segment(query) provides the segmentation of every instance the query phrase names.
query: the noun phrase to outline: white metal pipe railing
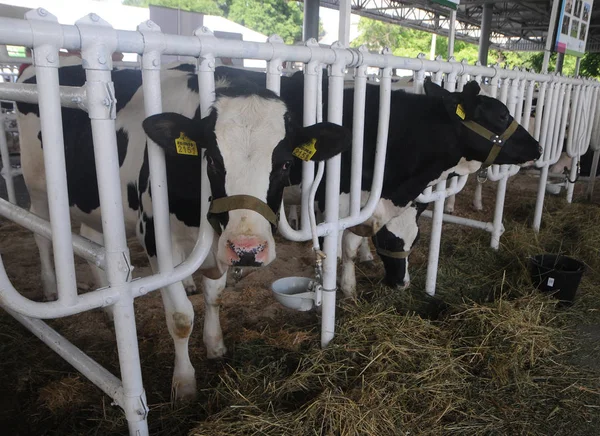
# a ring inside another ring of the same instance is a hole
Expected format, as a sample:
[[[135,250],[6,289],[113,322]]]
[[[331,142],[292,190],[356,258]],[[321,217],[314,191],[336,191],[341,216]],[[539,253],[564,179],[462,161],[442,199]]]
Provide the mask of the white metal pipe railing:
[[[426,293],[429,295],[434,295],[437,281],[437,272],[438,268],[441,239],[444,203],[446,196],[440,194],[434,203],[434,207],[428,257],[428,265],[426,281]],[[436,184],[436,192],[444,192],[446,188],[446,180],[442,180]]]
[[[36,84],[18,83],[0,83],[0,94],[3,100],[7,100],[16,101],[24,103],[38,104],[39,99],[38,92],[38,87]],[[60,103],[62,107],[79,109],[87,111],[86,90],[85,86],[81,87],[59,86],[60,98]]]
[[[8,198],[11,203],[16,204],[17,202],[14,183],[12,168],[10,160],[10,156],[6,136],[5,125],[6,117],[4,113],[0,113],[0,153],[2,161],[2,176],[5,182]]]
[[[4,309],[19,322],[47,345],[47,346],[60,355],[78,371],[86,375],[87,378],[116,402],[119,406],[123,407],[123,388],[120,380],[61,335],[41,320],[31,318],[6,308]]]
[[[307,126],[315,124],[317,120],[319,86],[322,82],[321,69],[321,63],[317,60],[307,63],[303,72],[304,76],[304,83],[303,106],[304,110],[303,115],[303,125]],[[314,179],[315,164],[311,161],[302,163],[302,181],[301,206],[300,229],[302,232],[306,233],[310,226],[310,221],[308,212],[309,192],[309,188],[312,184]],[[285,218],[285,213],[281,213],[280,223],[282,234],[287,237],[286,227],[287,221]],[[316,40],[311,39],[305,43],[307,47],[317,49],[319,45]]]
[[[0,199],[0,215],[22,226],[27,229],[52,241],[52,230],[49,222],[3,199]],[[104,248],[96,243],[78,235],[72,235],[73,241],[73,249],[76,254],[91,262],[101,269],[105,269],[105,261]]]
[[[372,215],[378,203],[383,185],[383,174],[387,145],[387,136],[389,125],[391,101],[391,75],[387,69],[383,69],[380,87],[380,103],[375,158],[372,183],[369,198],[358,214],[339,219],[334,223],[327,221],[317,226],[318,237],[329,234],[335,226],[341,230],[362,223]],[[285,238],[294,241],[305,241],[311,239],[310,224],[306,227],[302,226],[300,231],[293,230],[287,221],[282,205],[282,210],[280,215],[279,230]],[[310,181],[307,185],[303,178],[302,185],[308,187],[302,190],[307,192],[313,180],[312,171],[310,175]],[[305,92],[312,92],[307,87],[305,75]],[[303,210],[305,206],[304,201],[308,202],[308,198],[304,199],[303,191]],[[308,191],[305,196],[308,197]]]
[[[170,222],[169,203],[167,184],[167,173],[164,150],[148,137],[147,144],[151,190],[152,194],[152,208],[158,269],[162,273],[169,273],[174,269]],[[161,73],[161,54],[164,47],[163,35],[158,26],[150,21],[138,25],[138,31],[143,34],[145,42],[145,53],[141,56],[142,83],[144,98],[144,104],[145,116],[148,117],[162,112]],[[174,292],[169,292],[169,298],[177,298]]]
[[[332,224],[329,233],[325,236],[323,251],[325,255],[323,262],[323,282],[321,336],[321,345],[325,348],[333,338],[335,330],[335,306],[337,285],[336,281],[337,275],[337,264],[338,234],[341,229],[337,225],[339,218],[339,203],[341,168],[341,156],[337,155],[327,162],[325,204],[325,222]],[[328,105],[327,111],[328,121],[337,124],[342,125],[342,115],[344,91],[344,78],[345,62],[333,63],[329,68]]]
[[[357,215],[360,213],[361,203],[361,195],[363,155],[364,129],[366,93],[367,85],[366,70],[367,66],[360,66],[355,69],[354,91],[353,114],[354,114],[352,135],[353,139],[352,150],[352,160],[350,181],[351,185],[350,190],[350,216]]]
[[[63,135],[58,74],[58,51],[62,42],[56,18],[50,15],[40,16],[34,11],[29,11],[27,15],[30,27],[36,34],[47,35],[43,39],[37,36],[33,38],[34,48],[34,61],[39,93],[39,105],[41,132],[44,144],[43,151],[46,181],[47,186],[52,187],[47,191],[50,220],[54,240],[52,244],[55,264],[58,298],[64,305],[73,306],[77,299],[77,291],[72,244],[71,227]]]
[[[342,50],[322,47],[290,46],[276,50],[273,43],[264,43],[230,40],[220,40],[215,48],[193,37],[177,35],[165,35],[165,55],[197,56],[201,53],[211,51],[215,57],[248,58],[268,61],[279,57],[283,61],[307,62],[318,59],[323,63],[330,64],[334,63],[341,52],[345,58],[347,66],[353,66],[360,59],[355,49]],[[451,63],[440,60],[413,59],[392,56],[386,57],[372,53],[365,53],[362,57],[363,63],[373,67],[385,67],[415,70],[423,69],[434,72],[480,75],[488,77],[513,78],[523,78],[542,82],[550,80],[548,75],[504,69],[497,67],[471,66],[456,62]],[[0,18],[0,39],[15,45],[31,46],[33,41],[31,29],[24,20]],[[143,54],[144,48],[143,36],[139,32],[133,31],[116,30],[118,41],[115,51]],[[75,26],[60,25],[63,38],[63,48],[75,50],[80,49],[80,36]],[[583,79],[563,78],[568,83],[583,83]]]
[[[65,306],[61,301],[43,302],[35,302],[21,295],[12,285],[4,267],[1,255],[0,257],[0,293],[0,304],[3,308],[12,310],[28,317],[41,319],[60,318],[95,309],[108,306],[118,301],[120,297],[120,289],[116,288],[105,288],[83,294],[77,297],[76,304]]]
[[[554,121],[556,134],[552,144],[547,144],[540,159],[536,163],[541,169],[536,200],[536,204],[532,228],[537,232],[540,228],[544,201],[549,170],[549,166],[555,163],[560,157],[563,148],[563,144],[566,130],[566,125],[569,115],[572,85],[567,84],[563,84],[558,102],[559,112]],[[542,117],[543,113],[540,111],[537,116]],[[557,126],[561,130],[556,130]]]

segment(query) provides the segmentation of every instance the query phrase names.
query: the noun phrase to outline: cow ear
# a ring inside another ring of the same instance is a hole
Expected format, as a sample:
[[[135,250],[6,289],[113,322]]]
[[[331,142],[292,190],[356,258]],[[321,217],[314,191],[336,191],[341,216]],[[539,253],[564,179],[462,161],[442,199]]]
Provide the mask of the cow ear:
[[[207,142],[203,134],[203,124],[206,123],[206,118],[200,121],[190,119],[180,114],[174,113],[163,113],[150,116],[143,121],[142,126],[148,137],[163,149],[167,155],[181,155],[195,157],[200,156],[199,149],[206,146]]]
[[[462,92],[458,93],[451,93],[447,96],[444,99],[449,115],[454,119],[462,121],[472,119],[476,109],[478,102],[477,96],[479,95],[481,89],[479,85],[476,81],[471,81],[465,85]]]
[[[462,92],[465,96],[472,97],[478,96],[481,90],[480,85],[475,81],[469,81],[464,87]]]
[[[427,78],[424,83],[423,87],[426,95],[436,97],[444,97],[450,95],[451,93],[439,85],[435,84],[430,78]]]
[[[293,148],[292,155],[304,161],[320,161],[327,160],[350,148],[352,144],[352,139],[350,130],[337,124],[327,122],[323,122],[299,129],[294,132],[294,137],[292,141]]]

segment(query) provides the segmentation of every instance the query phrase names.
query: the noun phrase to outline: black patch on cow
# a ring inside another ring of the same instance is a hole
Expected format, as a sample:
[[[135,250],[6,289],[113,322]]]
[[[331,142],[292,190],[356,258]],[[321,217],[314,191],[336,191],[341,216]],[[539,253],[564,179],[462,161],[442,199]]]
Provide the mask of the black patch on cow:
[[[136,211],[139,209],[140,201],[138,193],[138,190],[135,184],[136,183],[130,182],[127,186],[127,194],[128,204],[131,209]]]
[[[140,212],[143,212],[143,203],[141,199],[142,194],[146,191],[149,183],[149,167],[148,148],[147,141],[144,150],[143,160],[138,179],[138,183],[139,201]]]
[[[100,206],[96,173],[91,124],[87,113],[79,109],[61,108],[69,200],[70,207],[75,206],[85,213],[89,213]],[[141,72],[133,70],[119,70],[112,72],[112,79],[115,85],[116,107],[118,112],[127,104],[141,84]],[[85,72],[79,64],[75,66],[61,67],[58,71],[60,85],[81,87],[85,84]],[[119,164],[121,166],[126,156],[128,145],[128,134],[121,128],[116,134]],[[18,110],[23,114],[33,113],[39,116],[39,106],[35,104],[17,103]],[[38,83],[35,75],[23,82],[34,84]],[[43,145],[42,132],[37,136]]]
[[[144,222],[145,226],[144,243],[147,254],[151,257],[156,256],[156,244],[155,237],[154,222],[152,217],[148,217],[144,212],[142,218]]]
[[[42,135],[41,131],[39,131],[37,137],[40,142],[40,145],[43,150],[43,146]]]
[[[169,70],[175,70],[187,72],[195,73],[196,69],[195,65],[194,65],[190,63],[186,64],[182,63],[172,68],[169,68]]]
[[[174,156],[166,155],[165,160],[167,171],[167,179],[169,202],[169,210],[182,222],[191,227],[199,227],[200,223],[200,199],[201,177],[201,163],[200,159],[189,159],[189,156]],[[140,212],[144,212],[141,197],[146,191],[151,196],[149,165],[148,147],[147,143],[144,151],[143,160],[138,179],[139,205]]]
[[[198,78],[196,74],[189,74],[188,77],[187,85],[188,89],[197,94],[199,93],[199,87]]]
[[[407,264],[406,259],[402,259],[392,258],[384,255],[378,254],[382,261],[385,269],[384,283],[389,286],[403,286]],[[388,230],[386,226],[383,226],[372,239],[375,247],[394,252],[400,252],[404,251],[404,240],[398,237]]]
[[[114,83],[116,103],[116,109],[118,113],[131,99],[142,83],[141,72],[138,70],[122,69],[124,70],[113,70],[111,73],[111,78]],[[61,67],[58,69],[59,83],[62,86],[67,86],[80,87],[84,85],[86,80],[85,70],[79,65]],[[24,114],[32,112],[39,116],[39,107],[37,104],[25,103],[17,103],[18,110]],[[28,84],[37,84],[37,76],[33,76],[23,81]],[[63,125],[64,123],[65,108],[63,108]]]

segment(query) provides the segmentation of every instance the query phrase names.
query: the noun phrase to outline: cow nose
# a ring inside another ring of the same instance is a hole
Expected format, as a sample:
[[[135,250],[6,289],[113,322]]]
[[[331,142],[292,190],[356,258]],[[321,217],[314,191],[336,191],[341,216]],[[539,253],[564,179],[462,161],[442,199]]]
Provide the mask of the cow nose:
[[[267,241],[261,241],[254,237],[241,237],[231,240],[227,240],[227,255],[229,262],[232,266],[262,266],[265,260],[267,253]]]
[[[541,155],[543,152],[543,148],[540,144],[538,147],[539,154]]]

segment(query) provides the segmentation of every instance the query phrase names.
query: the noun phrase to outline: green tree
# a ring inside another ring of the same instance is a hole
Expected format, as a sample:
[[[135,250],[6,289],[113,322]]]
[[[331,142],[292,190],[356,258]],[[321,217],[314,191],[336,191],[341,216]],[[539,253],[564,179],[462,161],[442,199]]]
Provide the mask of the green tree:
[[[268,36],[275,34],[280,35],[286,43],[294,43],[302,40],[303,10],[303,4],[297,1],[281,0],[123,0],[124,5],[143,7],[154,5],[213,15],[224,16],[230,20]],[[322,23],[320,21],[319,30],[320,36],[324,34]]]
[[[228,0],[123,0],[123,5],[142,7],[147,7],[150,5],[160,6],[194,12],[202,13],[208,15],[225,16],[228,10]]]
[[[353,47],[365,44],[370,50],[377,51],[385,47],[389,47],[395,56],[414,57],[420,53],[430,54],[430,50],[432,34],[427,32],[405,28],[395,25],[361,17],[358,26],[360,33],[359,37],[351,43]],[[490,50],[488,57],[488,64],[493,64],[497,62],[501,64],[506,64],[511,67],[524,65],[531,54],[494,50]],[[454,49],[454,58],[459,61],[465,60],[472,65],[478,60],[478,46],[456,39]],[[444,37],[437,37],[435,54],[447,59],[448,45],[448,39]]]
[[[582,59],[580,65],[580,73],[582,76],[589,77],[600,78],[600,53],[586,53]]]
[[[536,52],[531,55],[525,65],[532,69],[536,72],[541,72],[543,62],[544,52]],[[569,76],[573,75],[575,71],[575,66],[576,58],[572,56],[565,56],[563,64],[562,75]],[[551,72],[555,71],[557,54],[555,52],[551,54],[550,59],[548,66],[548,72]]]
[[[285,42],[290,44],[302,40],[303,10],[300,3],[294,1],[278,0],[232,0],[227,18],[239,24],[266,35],[277,34],[282,37]]]

